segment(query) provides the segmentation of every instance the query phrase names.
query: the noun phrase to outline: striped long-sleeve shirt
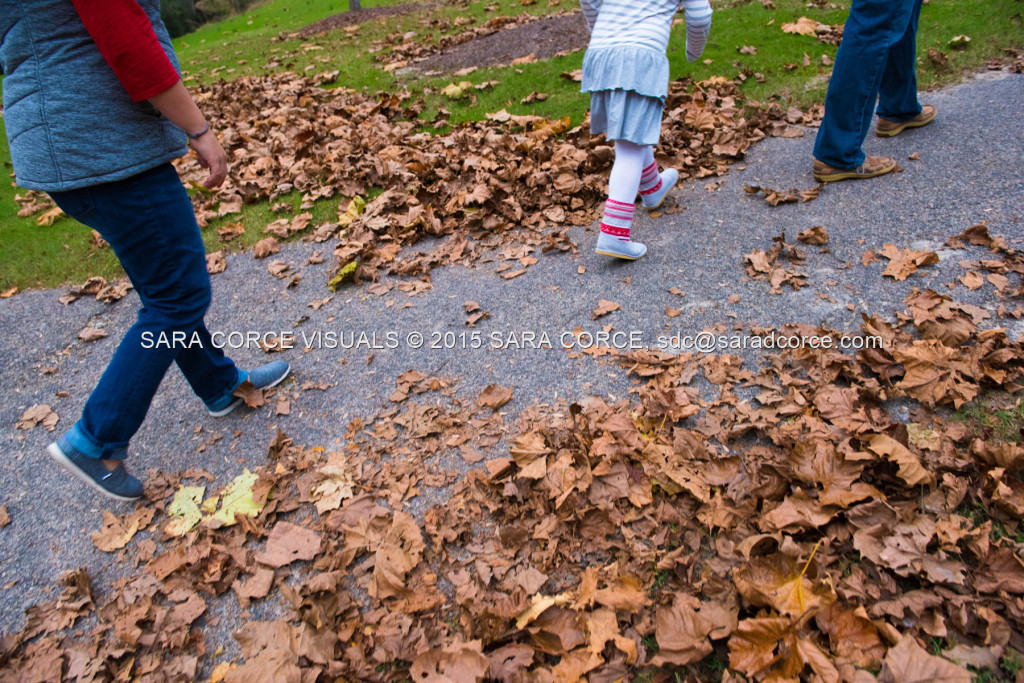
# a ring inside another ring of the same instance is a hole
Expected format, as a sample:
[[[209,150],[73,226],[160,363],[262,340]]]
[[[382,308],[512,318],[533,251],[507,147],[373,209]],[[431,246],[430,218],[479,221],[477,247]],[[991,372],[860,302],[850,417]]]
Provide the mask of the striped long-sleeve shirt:
[[[592,34],[589,46],[591,50],[629,45],[644,47],[664,54],[667,49],[673,15],[680,9],[684,9],[687,26],[691,28],[706,27],[711,19],[712,11],[708,0],[580,0],[583,13]]]

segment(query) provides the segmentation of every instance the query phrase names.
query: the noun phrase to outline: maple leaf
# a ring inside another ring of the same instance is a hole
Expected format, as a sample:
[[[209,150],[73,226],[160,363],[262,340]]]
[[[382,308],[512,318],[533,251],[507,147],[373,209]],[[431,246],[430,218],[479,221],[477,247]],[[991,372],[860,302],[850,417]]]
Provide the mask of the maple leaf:
[[[868,447],[871,451],[887,458],[899,465],[898,476],[911,486],[916,486],[920,485],[931,486],[935,484],[935,477],[922,466],[919,458],[899,442],[884,434],[876,434],[868,437],[867,442]]]
[[[659,607],[657,611],[655,633],[658,646],[658,653],[650,662],[655,666],[673,665],[684,666],[702,660],[713,651],[708,637],[715,628],[715,624],[689,605],[677,595],[671,607]]]
[[[547,446],[542,435],[537,432],[530,432],[519,437],[514,441],[510,450],[510,454],[520,470],[518,476],[522,478],[539,479],[545,476],[547,469],[546,457],[550,450]]]
[[[617,303],[603,299],[599,301],[598,306],[593,311],[593,319],[599,318],[607,314],[621,309],[621,306]]]
[[[807,17],[801,16],[796,22],[788,23],[783,23],[781,28],[784,33],[812,36],[816,35],[820,23]]]
[[[103,512],[104,525],[102,529],[91,536],[94,544],[99,550],[109,553],[124,548],[140,529],[144,529],[153,518],[155,512],[152,508],[137,507],[134,513],[119,518],[108,510]]]
[[[898,281],[903,281],[921,267],[934,264],[939,262],[939,257],[935,252],[908,250],[900,250],[894,245],[886,243],[879,254],[891,261],[883,272],[883,276],[888,276]]]
[[[808,244],[815,245],[819,245],[826,244],[829,239],[827,232],[823,226],[814,226],[797,234],[797,239]]]
[[[306,561],[311,560],[319,553],[321,546],[321,540],[320,535],[313,531],[291,523],[281,521],[276,524],[268,536],[265,550],[255,556],[257,562],[271,567],[278,568],[296,561]]]
[[[355,484],[349,472],[349,466],[347,460],[343,454],[333,452],[329,454],[327,464],[318,470],[318,474],[321,479],[310,489],[310,497],[316,504],[317,512],[322,515],[331,510],[338,509],[344,500],[351,498],[354,494],[353,488]]]
[[[258,259],[268,258],[267,257],[280,251],[279,242],[273,237],[268,237],[258,241],[254,248],[254,257]]]
[[[210,517],[224,527],[236,524],[236,513],[255,517],[263,508],[263,504],[255,502],[253,490],[253,485],[259,480],[259,475],[252,473],[246,468],[243,473],[235,477],[231,483],[225,488],[220,497],[220,509]]]
[[[53,431],[59,420],[58,416],[49,405],[43,404],[35,405],[25,410],[16,424],[16,428],[23,430],[31,429],[38,425],[42,425],[47,431]]]
[[[909,635],[904,635],[895,647],[890,648],[884,659],[885,670],[894,683],[969,683],[974,679],[969,671],[945,659],[928,653]]]
[[[375,550],[375,560],[370,593],[377,599],[403,595],[407,592],[406,577],[419,563],[425,546],[419,526],[411,516],[403,512],[396,512],[391,525]]]
[[[798,617],[834,602],[835,595],[828,586],[820,582],[815,582],[808,578],[807,571],[821,542],[820,540],[805,564],[790,556],[778,554],[753,559],[733,574],[734,582],[742,596],[753,605],[770,607],[787,616]]]
[[[201,521],[202,513],[199,507],[205,494],[206,486],[182,486],[176,493],[171,505],[166,509],[169,519],[164,528],[165,532],[173,536],[181,536],[191,530]]]
[[[490,669],[490,660],[482,654],[482,643],[478,640],[467,642],[453,642],[439,649],[430,649],[416,657],[409,671],[414,680],[426,683],[478,683],[488,677]]]
[[[482,405],[489,407],[493,410],[497,410],[513,399],[513,387],[503,387],[493,384],[487,386],[478,399],[478,402]]]
[[[947,347],[940,340],[916,340],[911,345],[898,347],[892,350],[893,359],[905,366],[905,374],[897,386],[926,405],[931,406],[951,400],[957,408],[965,403],[974,399],[977,394],[977,385],[966,380],[967,368],[960,350]]]

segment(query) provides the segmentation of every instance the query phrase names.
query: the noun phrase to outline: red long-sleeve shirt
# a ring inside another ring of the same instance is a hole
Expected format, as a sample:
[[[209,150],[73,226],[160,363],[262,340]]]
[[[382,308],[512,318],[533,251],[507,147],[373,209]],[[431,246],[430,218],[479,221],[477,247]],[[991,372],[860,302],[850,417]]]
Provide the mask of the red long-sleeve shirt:
[[[149,17],[135,0],[71,0],[74,7],[101,54],[134,102],[145,100],[163,92],[177,83],[179,76],[158,40]]]

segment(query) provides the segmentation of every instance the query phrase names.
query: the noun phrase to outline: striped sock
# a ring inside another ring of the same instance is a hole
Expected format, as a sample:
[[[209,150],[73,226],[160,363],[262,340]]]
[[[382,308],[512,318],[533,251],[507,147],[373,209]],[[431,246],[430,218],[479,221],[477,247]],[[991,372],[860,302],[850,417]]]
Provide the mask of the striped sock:
[[[601,225],[601,232],[625,242],[630,242],[630,234],[635,205],[608,199],[607,201]]]
[[[656,192],[662,187],[662,180],[656,162],[653,162],[643,169],[640,182],[639,193],[642,196],[647,196]]]

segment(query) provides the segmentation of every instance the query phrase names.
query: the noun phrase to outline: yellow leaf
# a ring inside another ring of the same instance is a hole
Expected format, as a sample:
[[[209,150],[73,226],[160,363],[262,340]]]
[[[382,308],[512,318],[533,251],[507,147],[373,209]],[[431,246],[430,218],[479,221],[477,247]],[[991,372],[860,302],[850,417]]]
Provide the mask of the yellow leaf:
[[[358,266],[358,261],[354,260],[341,268],[335,276],[328,281],[328,287],[332,292],[336,292],[337,290],[344,281],[351,276],[353,276]]]
[[[366,201],[361,196],[357,195],[351,199],[344,213],[339,212],[338,220],[342,228],[349,226],[356,217],[364,213],[366,206]]]
[[[182,486],[176,493],[174,498],[168,509],[169,520],[165,528],[166,532],[173,536],[181,536],[191,530],[201,521],[202,513],[199,508],[199,504],[205,493],[205,486]]]
[[[263,506],[258,504],[254,501],[252,488],[258,479],[258,475],[252,473],[246,468],[242,474],[237,476],[225,490],[221,497],[221,509],[209,519],[221,521],[226,526],[235,524],[235,513],[255,516],[260,512]]]

